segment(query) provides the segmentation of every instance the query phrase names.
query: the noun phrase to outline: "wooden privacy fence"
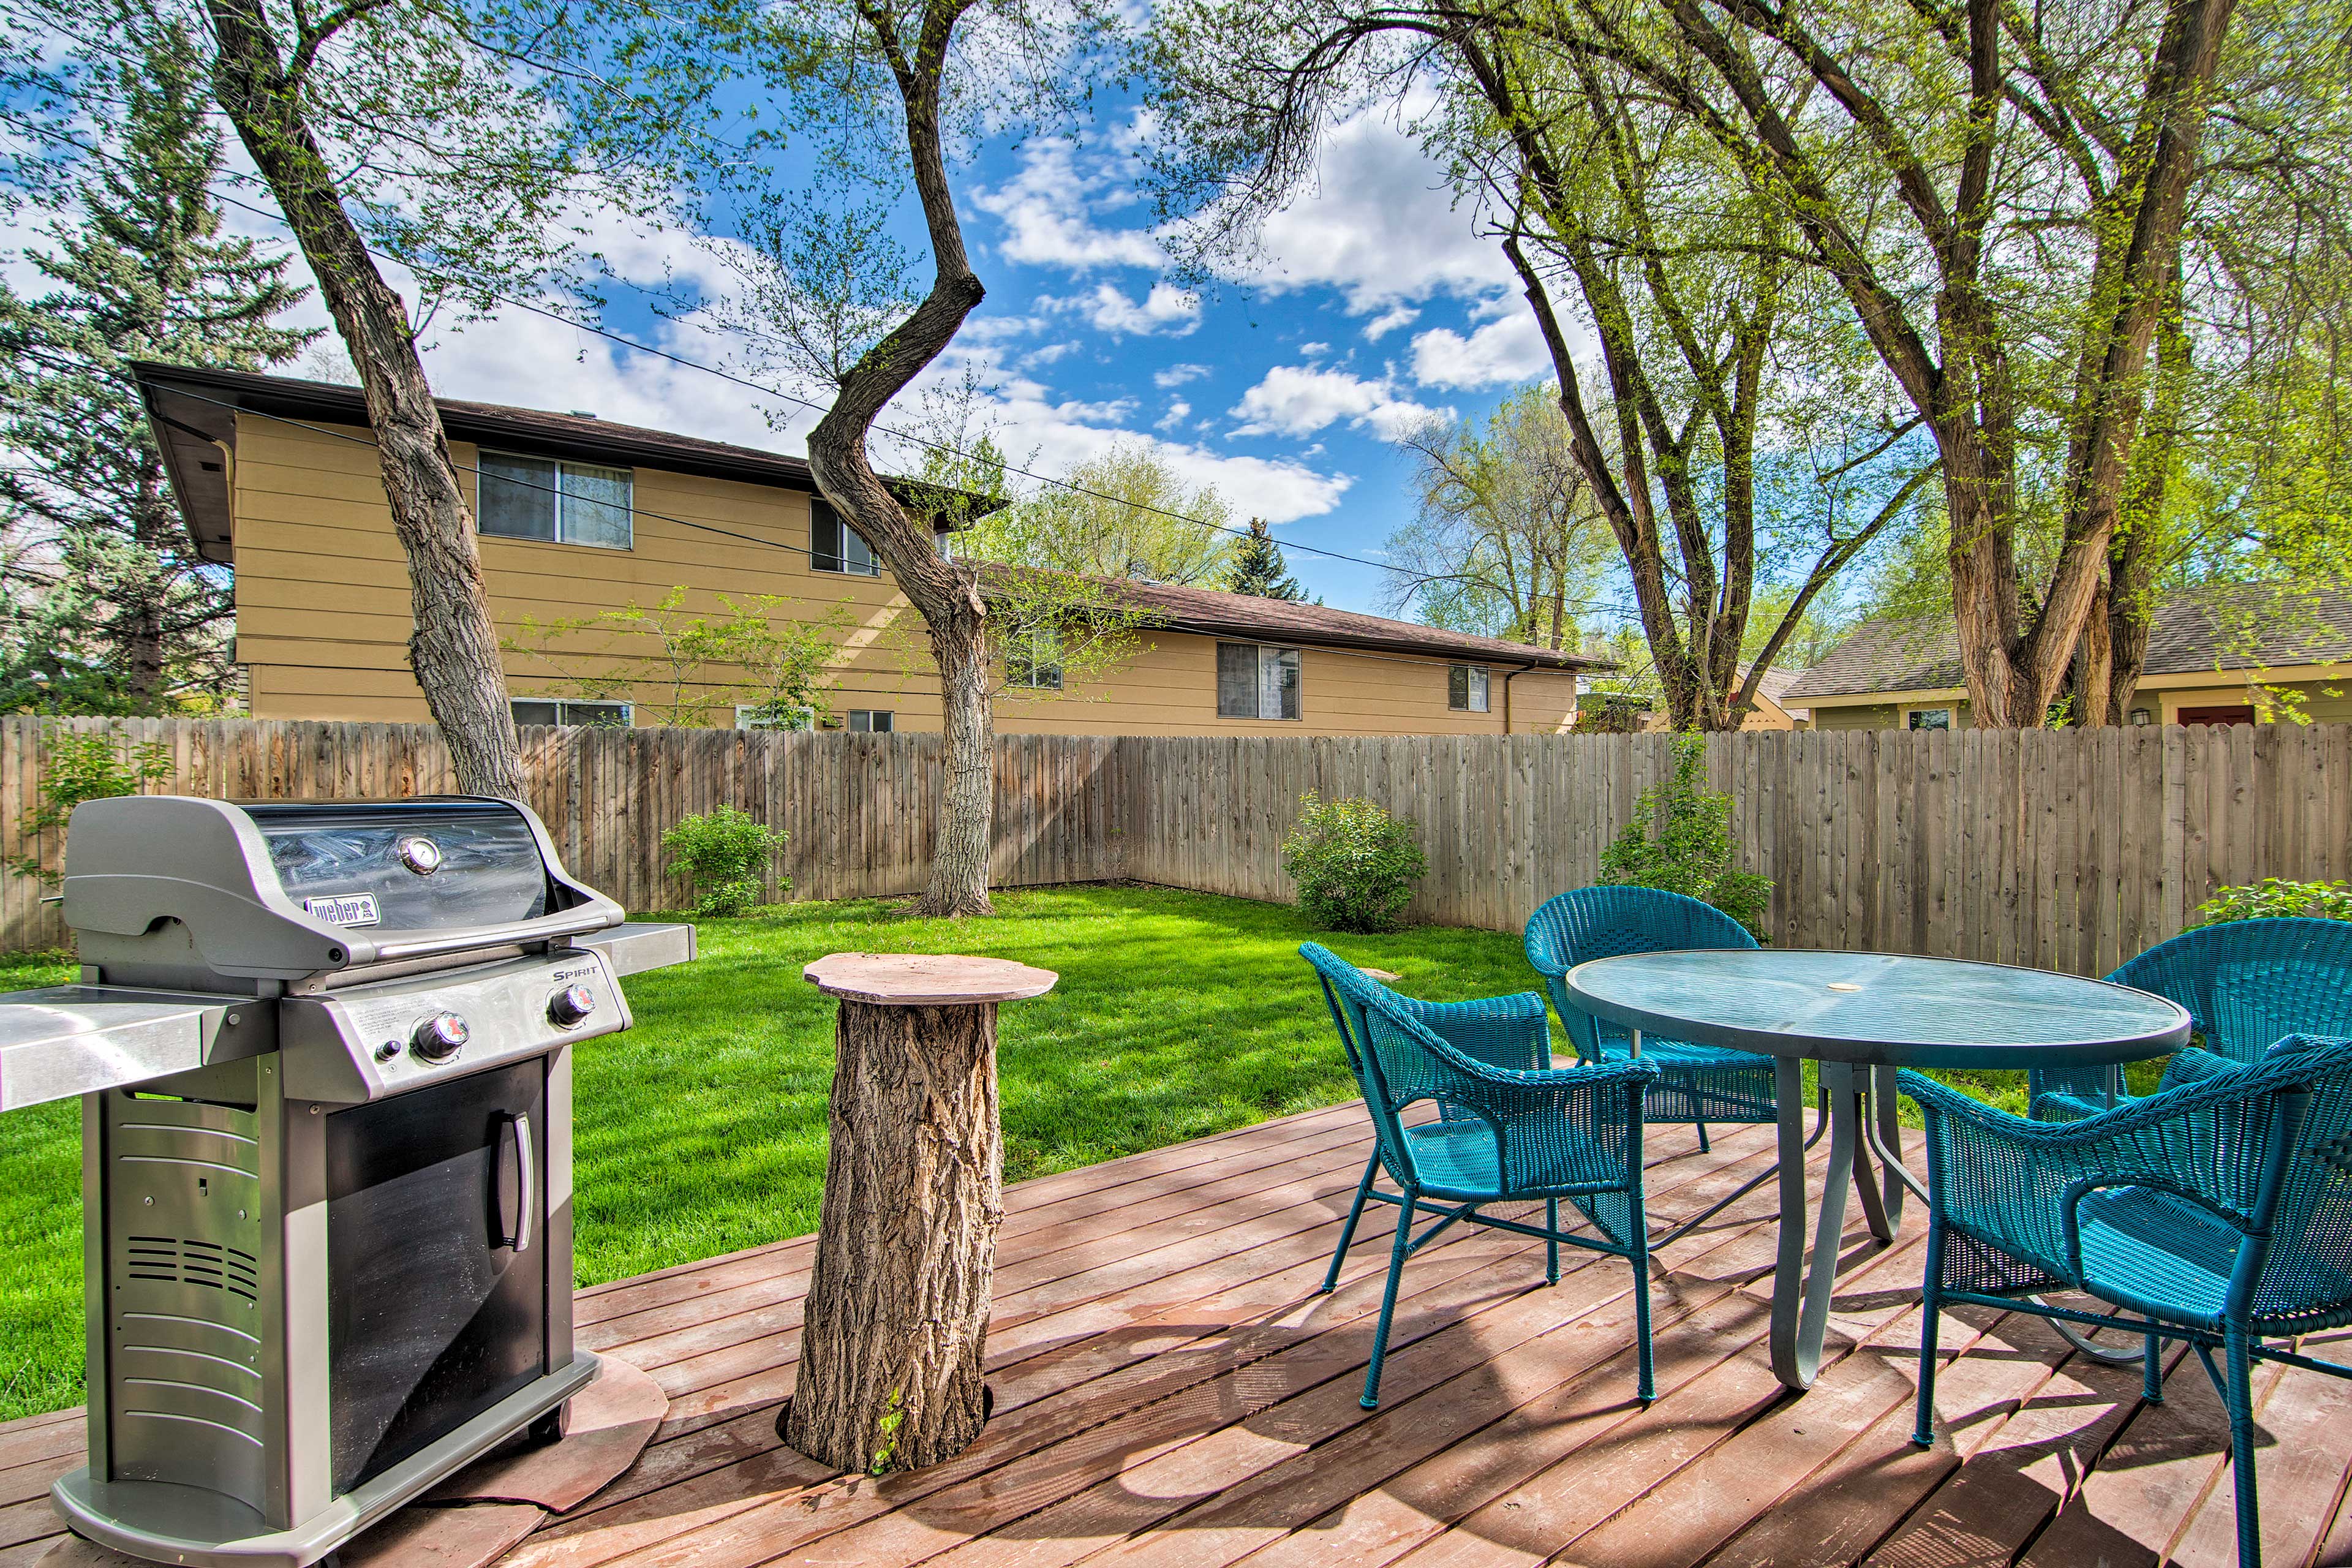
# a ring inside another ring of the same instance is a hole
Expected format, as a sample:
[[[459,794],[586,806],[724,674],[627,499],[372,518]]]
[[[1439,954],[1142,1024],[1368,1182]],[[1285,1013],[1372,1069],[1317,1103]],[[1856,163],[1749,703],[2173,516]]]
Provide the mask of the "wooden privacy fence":
[[[1757,733],[1707,739],[1710,783],[1733,796],[1734,834],[1748,866],[1775,880],[1771,935],[1780,945],[1934,952],[2098,973],[2174,931],[2213,888],[2271,877],[2352,877],[2352,726]],[[1124,878],[1265,900],[1292,896],[1276,859],[1303,792],[1364,795],[1414,820],[1432,865],[1412,909],[1414,920],[1513,931],[1549,894],[1592,880],[1603,847],[1673,762],[1669,736],[1339,739],[1004,736],[998,741],[994,880],[1007,887]],[[730,803],[792,836],[781,865],[798,898],[894,896],[919,889],[939,806],[938,737],[925,735],[532,729],[524,732],[530,797],[573,872],[635,910],[681,908],[687,889],[664,873],[659,834],[684,815]],[[175,791],[226,797],[286,798],[421,795],[453,788],[446,751],[434,727],[243,721],[72,721],[166,747]],[[0,719],[0,853],[58,858],[55,844],[27,842],[17,825],[41,782],[42,722]],[[67,934],[36,879],[0,876],[0,946],[53,947]]]
[[[684,816],[730,804],[791,836],[779,863],[795,898],[890,896],[921,889],[939,798],[938,736],[528,727],[521,732],[530,799],[573,875],[635,910],[676,910],[689,904],[687,885],[666,873],[660,834]],[[173,773],[152,789],[225,798],[380,797],[446,793],[457,786],[437,727],[279,721],[79,720],[60,722],[166,747]],[[1118,742],[1107,737],[1007,736],[998,742],[993,881],[1003,887],[1116,878],[1116,827],[1126,795],[1117,772]],[[28,840],[18,824],[39,790],[45,727],[37,719],[0,718],[0,849],[11,862],[35,853],[53,868],[62,859],[54,834]],[[69,934],[38,879],[0,872],[0,949],[62,946]]]
[[[1978,958],[2096,974],[2177,931],[2214,888],[2275,876],[2300,879],[2352,876],[2352,726],[2149,727],[2090,731],[1760,732],[1706,738],[1710,785],[1731,795],[1733,833],[1747,867],[1774,879],[1770,935],[1777,944]],[[1410,912],[1416,921],[1515,931],[1545,898],[1593,880],[1604,846],[1633,815],[1637,795],[1672,769],[1670,735],[1357,740],[1128,739],[1123,765],[1132,785],[1128,875],[1139,879],[1265,900],[1292,896],[1276,858],[1302,791],[1365,795],[1415,821],[1431,866]]]

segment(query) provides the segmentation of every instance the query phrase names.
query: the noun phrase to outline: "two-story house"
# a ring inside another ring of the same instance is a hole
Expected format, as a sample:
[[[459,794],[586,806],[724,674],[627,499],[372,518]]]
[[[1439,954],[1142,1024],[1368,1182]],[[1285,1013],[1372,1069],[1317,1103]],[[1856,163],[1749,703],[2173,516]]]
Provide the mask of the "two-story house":
[[[848,730],[937,729],[938,689],[908,658],[920,622],[863,540],[821,499],[803,459],[570,414],[444,399],[440,405],[454,458],[475,508],[489,605],[501,631],[656,605],[682,587],[686,610],[721,614],[718,595],[777,600],[775,614],[842,622],[830,703]],[[237,658],[255,717],[414,721],[429,716],[408,665],[410,586],[358,388],[273,376],[145,363],[137,371],[177,499],[202,556],[235,569]],[[1008,689],[997,703],[1000,730],[1074,733],[1467,734],[1565,731],[1574,720],[1579,671],[1601,667],[1570,654],[1310,605],[1158,584],[1120,584],[1119,597],[1149,617],[1131,653],[1083,690]],[[565,695],[543,658],[520,649],[506,656],[517,719],[531,722],[646,722],[667,673],[647,651],[642,680],[593,702]]]

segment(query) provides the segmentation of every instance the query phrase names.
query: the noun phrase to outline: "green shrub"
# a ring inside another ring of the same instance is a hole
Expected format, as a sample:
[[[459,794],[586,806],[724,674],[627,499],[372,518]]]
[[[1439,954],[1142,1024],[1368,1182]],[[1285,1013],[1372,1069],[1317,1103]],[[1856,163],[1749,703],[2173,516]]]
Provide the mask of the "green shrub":
[[[738,808],[723,804],[708,815],[689,815],[662,835],[661,845],[670,855],[670,870],[686,877],[696,889],[696,914],[715,918],[738,916],[760,901],[764,870],[788,840],[787,834],[771,829]],[[780,890],[790,883],[780,876]]]
[[[1679,893],[1705,901],[1727,914],[1763,942],[1771,886],[1769,879],[1738,868],[1729,830],[1730,797],[1703,787],[1705,744],[1701,737],[1688,733],[1675,738],[1675,770],[1669,778],[1641,794],[1633,817],[1602,854],[1600,881],[1605,885],[1651,887]]]
[[[171,779],[173,770],[169,745],[160,741],[135,743],[105,730],[75,730],[60,724],[43,725],[42,761],[36,804],[18,817],[18,831],[26,840],[54,830],[62,837],[74,807],[85,801],[142,794],[150,784]],[[45,866],[36,855],[7,862],[11,869],[55,887],[62,881],[62,872]]]
[[[2246,919],[2303,917],[2352,921],[2352,884],[2341,880],[2298,882],[2270,878],[2257,885],[2224,887],[2199,906],[2188,924],[2189,929]]]
[[[1300,908],[1317,924],[1334,931],[1370,933],[1396,930],[1415,883],[1426,871],[1426,858],[1415,840],[1411,820],[1393,818],[1377,803],[1351,796],[1325,801],[1312,791],[1301,797],[1299,818],[1280,848],[1280,866],[1297,885]]]

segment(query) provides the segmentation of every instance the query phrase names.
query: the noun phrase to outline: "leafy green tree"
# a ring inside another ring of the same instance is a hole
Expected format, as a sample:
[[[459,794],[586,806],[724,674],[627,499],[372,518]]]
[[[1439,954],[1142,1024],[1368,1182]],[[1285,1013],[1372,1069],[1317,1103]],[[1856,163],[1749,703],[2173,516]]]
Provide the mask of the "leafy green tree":
[[[1295,577],[1288,575],[1284,553],[1272,538],[1269,524],[1262,518],[1253,517],[1248,523],[1249,536],[1235,548],[1223,586],[1229,592],[1289,602],[1303,602],[1308,597]]]
[[[286,279],[289,258],[272,246],[226,234],[213,186],[223,172],[224,144],[205,100],[169,63],[181,50],[173,43],[159,66],[122,64],[113,74],[122,118],[104,132],[110,160],[88,171],[69,217],[59,216],[24,258],[39,283],[22,291],[0,281],[0,440],[16,457],[0,473],[0,510],[10,533],[5,664],[0,688],[15,710],[137,713],[215,710],[234,694],[227,638],[234,607],[227,569],[200,561],[164,477],[162,457],[128,363],[142,359],[257,371],[290,359],[321,333],[275,324],[308,291]]]
[[[276,207],[315,280],[362,387],[394,531],[405,555],[412,596],[411,668],[448,745],[460,789],[518,795],[524,782],[470,510],[418,352],[418,322],[446,309],[458,317],[593,278],[598,265],[586,221],[670,211],[680,178],[680,151],[733,132],[703,101],[729,35],[709,24],[728,0],[705,0],[698,46],[662,47],[632,27],[635,7],[564,0],[365,0],[319,7],[253,0],[0,0],[0,32],[44,46],[0,51],[0,100],[9,122],[60,153],[47,172],[79,181],[109,154],[80,141],[84,120],[106,107],[126,54],[191,95],[208,91],[256,171],[236,177],[247,201]],[[386,277],[387,260],[413,279],[416,312]]]
[[[1069,469],[1062,481],[981,521],[969,536],[970,552],[982,558],[1089,576],[1209,587],[1228,579],[1234,561],[1230,504],[1213,485],[1189,486],[1166,460],[1147,445],[1122,442]]]
[[[1429,624],[1559,649],[1574,644],[1614,553],[1614,543],[1571,447],[1569,430],[1550,386],[1530,383],[1508,395],[1483,422],[1433,418],[1405,433],[1398,444],[1414,459],[1419,515],[1386,542],[1394,570],[1387,597],[1391,609],[1410,609]]]
[[[829,715],[834,664],[853,622],[846,605],[837,605],[814,620],[803,617],[795,602],[763,594],[740,600],[716,594],[720,614],[698,613],[687,604],[688,589],[679,584],[651,607],[633,604],[589,616],[542,620],[528,613],[500,647],[551,671],[532,678],[531,691],[587,700],[635,700],[636,712],[664,725],[733,727],[738,706],[781,728],[811,728]],[[639,698],[648,689],[658,694],[649,702]]]

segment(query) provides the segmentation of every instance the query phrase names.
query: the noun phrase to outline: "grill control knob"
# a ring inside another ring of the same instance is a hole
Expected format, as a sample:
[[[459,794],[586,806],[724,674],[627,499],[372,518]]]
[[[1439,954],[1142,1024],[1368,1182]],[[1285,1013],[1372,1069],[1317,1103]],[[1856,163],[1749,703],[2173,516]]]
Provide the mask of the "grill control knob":
[[[547,1016],[553,1026],[567,1029],[575,1027],[588,1018],[595,1011],[596,1000],[594,993],[585,984],[573,984],[551,994],[547,1005]]]
[[[418,1024],[411,1036],[410,1049],[421,1058],[431,1063],[446,1062],[455,1058],[467,1042],[470,1031],[465,1020],[456,1014],[445,1012],[434,1015]]]

